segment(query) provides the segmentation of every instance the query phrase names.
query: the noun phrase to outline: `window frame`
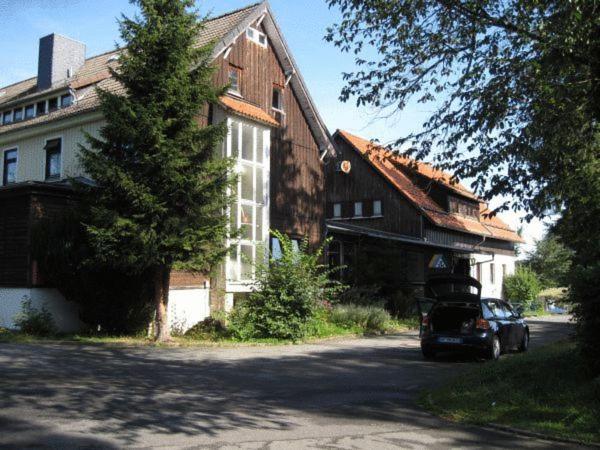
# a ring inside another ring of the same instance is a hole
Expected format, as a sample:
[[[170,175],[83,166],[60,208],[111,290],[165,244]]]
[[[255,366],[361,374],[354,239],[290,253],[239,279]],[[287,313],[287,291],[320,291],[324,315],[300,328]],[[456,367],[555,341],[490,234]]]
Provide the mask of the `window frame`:
[[[270,129],[255,122],[236,117],[227,116],[226,120],[228,131],[227,137],[224,141],[224,157],[235,157],[237,169],[243,167],[252,169],[252,200],[244,199],[242,195],[242,176],[238,177],[237,185],[235,189],[236,199],[232,205],[227,209],[227,214],[230,219],[229,224],[242,229],[242,208],[252,207],[251,240],[242,234],[238,237],[228,238],[227,243],[228,248],[232,250],[226,261],[226,283],[232,291],[245,292],[255,281],[253,272],[250,278],[245,277],[243,272],[244,266],[242,259],[243,248],[252,247],[252,258],[255,262],[260,256],[259,249],[263,250],[265,259],[272,243],[269,232],[270,185]],[[244,129],[248,126],[252,127],[252,160],[243,159]],[[257,198],[258,194],[259,170],[262,174],[262,198]],[[234,129],[238,135],[236,141],[238,149],[232,149]],[[228,187],[228,196],[234,192]],[[259,150],[263,152],[259,160],[258,154]],[[259,137],[259,133],[263,133],[262,141]],[[260,143],[262,143],[262,149],[258,149]],[[261,225],[259,230],[258,223],[259,219]],[[239,124],[234,128],[233,123]],[[234,212],[231,207],[237,208]],[[260,230],[261,235],[257,236]]]
[[[46,99],[47,100],[42,100],[35,103],[35,113],[36,117],[38,116],[47,114],[48,110],[48,100]],[[41,105],[42,104],[44,105],[44,109],[43,112],[40,112],[39,106]]]
[[[58,97],[52,97],[47,99],[47,113],[51,113],[56,111],[59,110],[60,106],[60,98]],[[55,108],[51,108],[51,105],[50,105],[52,101],[54,101],[56,102],[56,106]]]
[[[14,121],[14,113],[12,109],[10,110],[4,111],[2,114],[2,125],[9,125],[13,123]],[[7,118],[11,118],[9,120],[5,119]]]
[[[36,104],[34,103],[32,104],[26,105],[24,108],[24,119],[22,120],[28,120],[36,117]],[[28,115],[28,110],[30,110],[32,111],[31,115]]]
[[[333,205],[332,218],[336,218],[337,219],[342,218],[342,210],[343,210],[341,202],[334,202]],[[336,210],[339,210],[339,214],[336,214]]]
[[[285,111],[284,92],[284,88],[278,85],[274,84],[272,90],[272,97],[271,106],[273,110],[277,112],[284,113]],[[278,98],[279,100],[278,105],[274,105],[275,95],[276,91],[278,94]]]
[[[20,122],[24,120],[24,108],[22,107],[18,107],[20,108],[15,108],[13,111],[13,122]],[[17,119],[17,115],[18,111],[20,114],[20,118]]]
[[[67,108],[73,105],[74,99],[72,94],[70,93],[65,93],[67,94],[62,94],[59,98],[59,107],[60,109]],[[70,99],[69,103],[67,104],[66,105],[64,101],[66,98]]]
[[[252,27],[248,27],[246,30],[246,38],[250,41],[266,49],[268,46],[268,39],[266,34],[256,28]],[[263,40],[264,38],[264,42],[260,42],[262,36]]]
[[[19,159],[19,150],[18,145],[14,147],[6,148],[2,150],[2,186],[6,186],[17,183],[17,179]],[[8,164],[12,164],[10,163],[14,163],[15,167],[15,177],[14,181],[8,181],[7,177],[8,173],[7,170]],[[7,154],[14,151],[15,153],[14,161],[9,162],[7,158]]]
[[[242,70],[241,68],[232,64],[229,64],[228,73],[228,83],[229,85],[228,92],[241,96],[241,90]],[[232,77],[231,76],[234,71],[236,74],[236,87],[234,88],[231,82]]]
[[[363,218],[364,209],[363,208],[363,202],[361,201],[356,201],[358,202],[354,202],[353,213],[353,217],[358,218]],[[360,209],[360,213],[357,214],[357,209]]]
[[[62,176],[63,172],[63,146],[64,141],[62,136],[57,136],[46,139],[44,147],[45,155],[45,161],[44,168],[45,180],[51,181],[54,180],[60,180]],[[50,159],[49,157],[51,153],[59,153],[59,173],[56,175],[51,175],[50,172],[50,164],[49,166]],[[51,150],[47,148],[49,143],[53,141],[58,141],[59,143],[58,152],[55,149]]]
[[[373,200],[372,210],[373,212],[372,216],[375,217],[383,217],[383,204],[382,200],[376,199],[378,200]],[[379,206],[378,210],[380,211],[376,212],[376,207],[377,203]]]

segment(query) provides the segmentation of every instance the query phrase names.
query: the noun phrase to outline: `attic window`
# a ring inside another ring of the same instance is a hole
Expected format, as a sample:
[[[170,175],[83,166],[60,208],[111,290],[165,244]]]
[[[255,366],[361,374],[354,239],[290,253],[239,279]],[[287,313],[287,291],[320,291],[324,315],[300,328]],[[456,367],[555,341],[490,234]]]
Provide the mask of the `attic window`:
[[[25,108],[25,119],[30,119],[34,117],[35,117],[35,105],[33,104],[29,105],[28,104]]]
[[[234,66],[229,66],[228,81],[230,86],[229,89],[232,92],[239,94],[241,93],[240,87],[241,75],[241,69]]]
[[[13,118],[12,111],[7,111],[3,113],[3,117],[2,124],[5,125],[9,124],[13,122]]]
[[[73,102],[73,98],[71,94],[66,94],[61,96],[61,108],[64,108],[70,106]]]
[[[283,111],[284,109],[283,94],[283,89],[277,86],[273,86],[272,99],[272,108],[278,111]]]
[[[249,40],[265,48],[267,47],[267,38],[265,34],[253,28],[248,28],[246,31],[246,35]]]
[[[13,119],[15,122],[23,120],[23,109],[21,108],[19,108],[14,110],[14,114]]]
[[[48,112],[52,112],[57,110],[58,108],[58,98],[55,97],[48,100]]]

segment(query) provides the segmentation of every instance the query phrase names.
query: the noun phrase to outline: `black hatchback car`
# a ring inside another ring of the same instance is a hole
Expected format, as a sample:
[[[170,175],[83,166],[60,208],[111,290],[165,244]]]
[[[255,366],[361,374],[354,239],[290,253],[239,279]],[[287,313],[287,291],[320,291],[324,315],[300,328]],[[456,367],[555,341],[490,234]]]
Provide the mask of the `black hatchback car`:
[[[499,299],[481,298],[481,285],[476,279],[461,275],[432,276],[427,283],[426,288],[429,298],[421,302],[422,319],[420,332],[422,353],[427,358],[433,358],[438,352],[457,351],[471,351],[492,360],[498,359],[501,353],[513,349],[527,351],[529,343],[529,329],[527,324],[508,302]],[[428,302],[429,308],[424,307]]]

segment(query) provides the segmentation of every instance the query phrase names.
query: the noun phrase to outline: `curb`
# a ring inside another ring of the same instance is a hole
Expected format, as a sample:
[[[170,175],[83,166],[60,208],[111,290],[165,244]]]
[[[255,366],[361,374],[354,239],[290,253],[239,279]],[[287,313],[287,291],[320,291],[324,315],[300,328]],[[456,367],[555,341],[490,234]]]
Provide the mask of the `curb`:
[[[538,432],[502,425],[493,423],[489,423],[481,427],[490,429],[528,437],[532,437],[543,440],[583,446],[593,448],[600,448],[600,443],[594,442],[587,443],[576,439],[556,437],[557,436],[548,435]]]

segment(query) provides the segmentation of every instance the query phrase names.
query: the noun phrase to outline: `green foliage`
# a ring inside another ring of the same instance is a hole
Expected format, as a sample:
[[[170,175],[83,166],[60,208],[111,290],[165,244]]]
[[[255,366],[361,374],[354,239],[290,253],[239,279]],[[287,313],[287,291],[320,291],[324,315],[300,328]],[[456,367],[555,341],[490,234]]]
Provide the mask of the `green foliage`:
[[[256,289],[234,311],[230,318],[231,331],[240,339],[244,340],[252,338],[271,338],[291,340],[298,340],[307,336],[310,323],[320,309],[336,295],[342,288],[340,284],[330,279],[331,270],[320,263],[325,243],[314,252],[309,251],[308,240],[304,239],[298,251],[295,251],[291,239],[277,231],[272,231],[273,235],[281,242],[281,255],[280,259],[269,258],[268,262],[262,263],[258,262],[256,266]]]
[[[590,375],[586,361],[571,343],[563,343],[501,359],[498,363],[479,365],[455,378],[446,385],[423,394],[419,403],[433,412],[456,421],[479,424],[495,423],[544,433],[564,438],[578,439],[590,442],[600,442],[600,391],[599,378],[595,379]]]
[[[219,314],[214,314],[198,323],[185,332],[185,337],[187,337],[198,340],[216,340],[228,337],[230,334],[228,330],[225,315]]]
[[[387,311],[380,307],[345,304],[334,306],[330,314],[329,320],[334,324],[350,329],[358,329],[367,332],[385,332],[388,328],[390,323],[391,317]]]
[[[589,274],[594,274],[600,257],[600,70],[599,2],[584,0],[539,2],[535,0],[435,1],[328,0],[328,5],[341,7],[342,19],[328,30],[326,39],[344,51],[355,54],[358,70],[344,75],[347,82],[340,96],[345,101],[355,97],[357,104],[374,106],[385,113],[403,110],[409,102],[431,103],[433,111],[420,130],[396,141],[396,148],[406,143],[417,160],[435,152],[433,162],[453,172],[457,178],[473,178],[472,187],[487,200],[499,194],[513,200],[514,209],[526,208],[530,217],[556,213],[562,214],[555,231],[562,242],[573,251],[573,271],[568,284],[579,283],[580,288],[571,292],[571,301],[577,305],[580,338],[591,363],[600,369],[600,329],[597,325],[597,293]],[[500,209],[510,206],[508,199]]]
[[[543,239],[536,241],[535,250],[529,253],[526,262],[529,267],[538,275],[543,288],[549,288],[553,287],[564,286],[568,284],[568,276],[573,256],[573,252],[562,244],[559,238],[554,233],[549,233]]]
[[[516,304],[520,304],[531,310],[541,290],[541,285],[536,273],[527,267],[517,267],[515,274],[504,277],[504,292],[507,299]]]
[[[99,264],[95,259],[94,249],[90,246],[87,235],[81,223],[81,218],[75,213],[68,213],[63,216],[41,221],[34,227],[32,235],[32,254],[46,283],[55,287],[69,300],[80,305],[80,319],[91,328],[106,333],[136,333],[145,329],[151,319],[154,309],[151,299],[153,287],[148,284],[149,275],[147,271],[137,274],[124,273],[111,265]]]
[[[342,304],[348,304],[366,306],[383,306],[387,299],[380,294],[380,288],[375,285],[356,285],[347,289],[339,295],[337,301]]]
[[[32,307],[32,300],[26,297],[21,301],[21,312],[17,314],[13,320],[15,325],[19,328],[20,332],[29,335],[44,337],[55,335],[57,331],[57,329],[52,315],[44,305],[39,308]]]

